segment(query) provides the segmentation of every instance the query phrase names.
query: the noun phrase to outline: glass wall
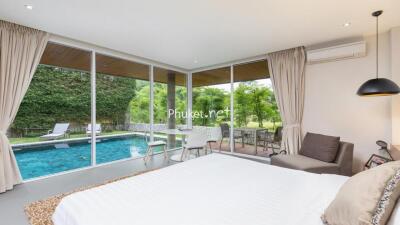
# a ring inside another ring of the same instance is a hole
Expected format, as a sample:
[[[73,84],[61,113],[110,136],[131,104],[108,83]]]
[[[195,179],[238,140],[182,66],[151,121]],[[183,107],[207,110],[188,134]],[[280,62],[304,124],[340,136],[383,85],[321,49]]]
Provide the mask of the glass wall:
[[[234,137],[235,141],[234,152],[255,155],[268,156],[271,152],[267,145],[272,137],[271,135],[280,124],[280,118],[277,106],[273,92],[271,82],[268,75],[267,60],[260,61],[237,65],[234,66],[234,90],[233,94],[234,118],[234,122],[235,132]]]
[[[231,90],[230,77],[230,67],[226,67],[224,68],[210,70],[192,74],[192,106],[193,116],[192,120],[193,126],[199,126],[206,127],[210,135],[214,140],[222,140],[222,142],[212,142],[210,146],[214,149],[219,149],[223,151],[230,151],[229,141],[230,113],[230,94]]]
[[[24,179],[29,179],[119,160],[144,156],[150,136],[150,107],[153,107],[153,139],[166,141],[168,149],[174,149],[182,146],[183,137],[165,131],[186,127],[188,118],[187,105],[187,74],[154,66],[153,74],[154,84],[150,84],[150,66],[102,54],[95,54],[96,74],[91,74],[91,52],[54,43],[49,43],[13,123],[7,133]],[[214,150],[229,151],[240,153],[267,156],[272,152],[265,144],[266,133],[273,134],[281,124],[276,103],[268,76],[266,60],[233,66],[233,84],[231,84],[231,67],[220,68],[192,74],[192,126],[206,127],[210,138],[216,140],[211,146]],[[96,99],[96,115],[91,115],[92,94]],[[91,93],[91,78],[95,78],[95,92]],[[96,124],[91,123],[91,116],[96,116]],[[153,103],[150,98],[151,85],[153,89]],[[233,141],[229,136],[233,132]],[[97,154],[92,156],[92,149]]]
[[[149,119],[150,86],[149,77],[149,66],[121,59],[100,54],[96,54],[96,125],[92,127],[97,137],[96,148],[96,163],[99,164],[134,157],[141,157],[145,154],[147,147],[147,141],[149,137]],[[87,130],[87,135],[92,136],[92,128],[88,123]]]
[[[48,43],[46,49],[17,115],[7,134],[10,139],[23,179],[30,179],[109,162],[124,159],[141,157],[145,155],[150,139],[150,104],[150,66],[118,58],[53,43]],[[182,146],[182,136],[168,135],[161,131],[171,128],[185,127],[187,120],[187,91],[186,74],[161,68],[154,68],[154,122],[155,140],[166,140],[170,149]],[[91,59],[93,53],[95,57],[95,74],[91,73]],[[96,100],[96,108],[91,108],[93,96]],[[96,117],[96,123],[92,124],[92,117]],[[95,87],[95,91],[91,94],[91,87]],[[155,154],[162,149],[154,149]],[[97,113],[92,115],[92,109]]]
[[[90,81],[90,52],[85,51],[52,43],[48,43],[39,65],[21,104],[15,119],[7,133],[9,138],[23,179],[29,179],[80,168],[91,166],[91,144],[86,136],[85,127],[90,122],[91,116]]]
[[[242,64],[233,65],[233,83],[231,83],[231,67],[226,67],[210,70],[198,72],[192,74],[192,95],[193,125],[207,127],[211,134],[211,138],[218,141],[211,144],[212,149],[216,150],[268,157],[268,156],[279,148],[279,138],[275,133],[281,125],[280,116],[273,92],[266,59]],[[233,120],[231,120],[231,113],[233,109]],[[229,140],[232,133],[232,141]]]
[[[167,149],[173,149],[182,146],[182,137],[177,135],[171,134],[167,135],[163,132],[167,129],[172,129],[185,128],[187,120],[187,95],[186,74],[155,67],[154,71],[154,136],[155,140],[163,139],[167,141]]]

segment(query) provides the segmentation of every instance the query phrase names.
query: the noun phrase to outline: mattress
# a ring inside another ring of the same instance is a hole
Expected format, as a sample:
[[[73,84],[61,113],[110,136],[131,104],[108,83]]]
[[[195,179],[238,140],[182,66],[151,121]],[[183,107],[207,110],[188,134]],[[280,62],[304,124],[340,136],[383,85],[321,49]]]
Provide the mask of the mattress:
[[[257,225],[296,225],[300,224],[315,225],[322,225],[320,217],[325,209],[334,198],[342,184],[346,181],[347,177],[337,175],[317,174],[277,167],[231,156],[214,153],[178,164],[84,191],[75,193],[64,198],[57,207],[52,218],[55,225],[186,225],[242,225],[246,224]]]

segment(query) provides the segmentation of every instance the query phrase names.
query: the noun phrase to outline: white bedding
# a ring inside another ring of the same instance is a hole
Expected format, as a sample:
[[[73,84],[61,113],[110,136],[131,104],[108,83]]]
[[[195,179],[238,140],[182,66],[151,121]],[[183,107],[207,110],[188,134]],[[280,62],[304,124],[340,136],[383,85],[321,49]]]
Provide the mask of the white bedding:
[[[54,225],[247,225],[322,225],[320,217],[324,210],[334,198],[341,185],[346,181],[347,177],[335,175],[321,175],[281,168],[221,154],[211,154],[206,156],[130,178],[73,194],[64,198],[58,206],[53,216]]]

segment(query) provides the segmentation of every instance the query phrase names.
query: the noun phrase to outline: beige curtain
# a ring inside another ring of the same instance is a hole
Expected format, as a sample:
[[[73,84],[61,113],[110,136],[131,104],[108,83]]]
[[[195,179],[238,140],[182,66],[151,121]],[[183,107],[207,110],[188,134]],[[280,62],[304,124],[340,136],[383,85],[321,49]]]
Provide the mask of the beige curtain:
[[[16,115],[21,102],[27,90],[47,43],[49,36],[47,33],[37,30],[25,27],[0,20],[0,193],[7,191],[12,189],[14,185],[21,182],[21,178],[17,164],[6,133],[9,127],[12,123]]]
[[[283,123],[282,146],[289,154],[297,154],[302,142],[301,126],[303,114],[305,86],[305,72],[306,56],[304,47],[299,47],[297,48],[271,53],[267,55],[269,71],[277,101],[278,106]]]

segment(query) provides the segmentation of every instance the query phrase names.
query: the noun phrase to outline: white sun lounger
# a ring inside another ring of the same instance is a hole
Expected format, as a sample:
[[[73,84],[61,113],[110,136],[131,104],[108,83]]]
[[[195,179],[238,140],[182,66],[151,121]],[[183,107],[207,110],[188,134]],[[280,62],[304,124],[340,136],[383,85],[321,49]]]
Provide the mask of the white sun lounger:
[[[49,130],[47,134],[40,137],[42,139],[50,140],[54,140],[63,137],[65,137],[67,133],[69,125],[69,123],[58,123],[54,126],[53,130]]]
[[[101,134],[101,124],[95,124],[95,129],[96,135],[97,135]],[[86,127],[86,132],[87,136],[91,136],[92,132],[92,128],[91,124],[88,124],[87,129]]]

